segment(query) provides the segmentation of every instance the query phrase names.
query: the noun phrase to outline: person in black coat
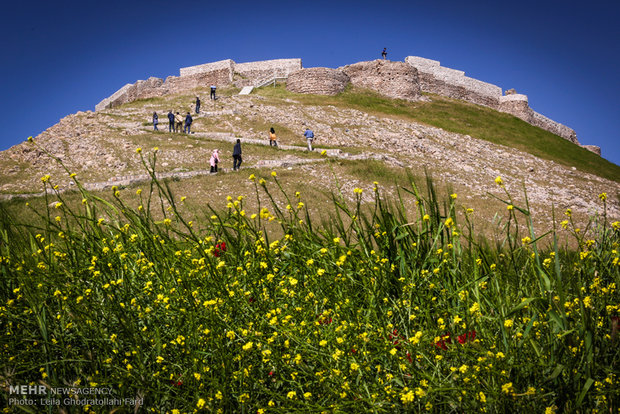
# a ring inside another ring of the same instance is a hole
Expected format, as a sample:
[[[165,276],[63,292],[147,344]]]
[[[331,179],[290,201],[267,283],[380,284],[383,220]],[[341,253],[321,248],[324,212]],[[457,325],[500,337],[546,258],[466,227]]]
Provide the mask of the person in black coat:
[[[154,112],[153,115],[153,122],[154,130],[157,131],[158,129],[157,124],[158,126],[158,116],[156,112]]]
[[[233,150],[233,169],[234,171],[239,170],[240,166],[242,162],[242,151],[241,146],[240,139],[237,139],[236,143]]]
[[[175,118],[173,112],[170,110],[167,116],[169,120],[169,132],[176,132],[175,125]]]
[[[193,119],[190,114],[188,111],[185,120],[184,132],[188,134],[190,134],[190,127],[193,121]]]
[[[198,113],[199,115],[201,102],[198,96],[197,95],[196,100],[195,109],[197,115]]]

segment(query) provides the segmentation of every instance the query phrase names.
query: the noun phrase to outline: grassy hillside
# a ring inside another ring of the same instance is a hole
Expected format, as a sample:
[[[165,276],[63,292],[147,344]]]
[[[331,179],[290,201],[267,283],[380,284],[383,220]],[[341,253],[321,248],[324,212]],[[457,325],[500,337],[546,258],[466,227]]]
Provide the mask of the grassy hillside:
[[[251,178],[254,195],[229,199],[226,208],[211,211],[199,224],[176,208],[184,203],[162,183],[153,180],[154,193],[141,192],[139,208],[119,190],[105,201],[80,188],[84,201],[74,206],[61,197],[61,203],[41,207],[42,223],[19,224],[0,207],[0,270],[5,281],[0,288],[1,355],[6,383],[110,390],[109,402],[93,404],[85,412],[134,412],[130,401],[140,401],[136,412],[312,413],[497,412],[615,412],[619,395],[617,384],[618,285],[620,277],[616,247],[620,240],[620,222],[607,227],[591,222],[589,235],[576,230],[571,217],[563,225],[580,248],[570,252],[553,242],[550,250],[540,246],[555,239],[555,230],[538,238],[531,227],[525,236],[509,223],[500,244],[480,241],[468,218],[460,218],[454,198],[441,202],[429,181],[425,192],[410,187],[403,200],[416,203],[417,215],[408,215],[406,205],[382,200],[383,187],[373,188],[374,209],[362,208],[363,190],[357,187],[353,202],[336,197],[325,211],[333,220],[321,225],[309,213],[315,194],[287,194],[275,172],[267,179]],[[12,411],[44,412],[44,398],[27,400],[9,393],[6,386],[0,392]],[[508,210],[510,223],[532,219],[526,204]],[[59,397],[58,410],[86,404],[91,395],[78,394],[73,405],[69,396]],[[268,199],[259,206],[248,204],[261,196]],[[372,165],[366,171],[381,176],[384,172]],[[150,204],[162,206],[158,215],[151,214]]]
[[[354,108],[371,113],[403,117],[457,133],[470,135],[474,137],[521,150],[546,159],[612,180],[620,182],[620,167],[575,144],[542,129],[531,125],[511,115],[498,112],[493,109],[435,95],[428,95],[430,102],[410,102],[385,98],[371,91],[350,88],[338,96],[330,97],[296,94],[286,91],[284,85],[276,87],[264,87],[256,92],[263,96],[278,98],[287,98],[294,97],[297,102],[312,105],[331,105]]]

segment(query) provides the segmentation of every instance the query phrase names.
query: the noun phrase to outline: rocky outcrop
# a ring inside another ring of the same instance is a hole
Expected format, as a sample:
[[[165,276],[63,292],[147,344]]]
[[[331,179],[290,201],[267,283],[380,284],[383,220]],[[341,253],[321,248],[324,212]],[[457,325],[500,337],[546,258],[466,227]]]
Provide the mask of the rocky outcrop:
[[[352,85],[370,89],[390,98],[412,100],[418,100],[421,96],[417,70],[410,65],[403,62],[395,62],[383,60],[375,60],[367,62],[361,62],[339,68],[349,77]]]
[[[335,95],[343,91],[349,82],[349,77],[342,71],[335,69],[317,67],[319,68],[312,68],[302,69],[289,75],[287,83],[287,90],[297,93],[301,93],[325,95]]]

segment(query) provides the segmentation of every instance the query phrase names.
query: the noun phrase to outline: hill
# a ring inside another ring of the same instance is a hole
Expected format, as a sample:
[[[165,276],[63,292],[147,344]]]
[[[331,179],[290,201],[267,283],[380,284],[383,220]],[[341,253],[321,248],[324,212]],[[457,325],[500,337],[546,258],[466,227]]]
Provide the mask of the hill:
[[[351,87],[335,97],[290,93],[281,85],[259,88],[250,96],[238,96],[239,89],[232,87],[219,91],[219,100],[204,102],[202,114],[194,116],[193,134],[168,133],[166,122],[159,124],[160,131],[154,131],[150,121],[155,110],[163,121],[168,110],[188,112],[197,95],[208,96],[208,89],[197,88],[189,92],[137,100],[112,109],[70,115],[35,138],[38,148],[26,142],[0,153],[0,188],[5,200],[20,194],[38,194],[41,190],[40,177],[49,174],[61,190],[72,190],[71,180],[60,165],[39,149],[44,148],[94,190],[102,190],[116,184],[122,188],[138,184],[148,178],[135,152],[136,148],[159,148],[158,170],[175,179],[179,193],[191,188],[191,193],[203,196],[195,200],[196,207],[204,203],[206,195],[235,194],[244,190],[237,177],[227,177],[232,165],[232,139],[239,137],[244,145],[244,169],[252,167],[258,174],[283,167],[292,189],[297,186],[312,189],[320,199],[326,199],[336,183],[348,191],[355,187],[370,188],[376,179],[395,196],[398,186],[406,183],[407,169],[415,176],[422,177],[426,169],[434,176],[440,187],[463,194],[462,203],[483,213],[502,207],[489,195],[498,193],[493,179],[501,175],[513,193],[521,195],[526,187],[529,199],[542,222],[550,218],[552,205],[561,210],[569,208],[586,215],[597,210],[598,193],[610,193],[608,209],[611,217],[619,217],[620,168],[572,143],[514,117],[485,107],[434,95],[426,95],[426,100],[413,102],[382,97],[370,90]],[[318,154],[303,151],[305,143],[301,135],[307,125],[313,129],[317,137],[315,145],[330,150],[331,168]],[[216,146],[223,150],[223,174],[204,177],[210,153]],[[267,143],[267,129],[274,126],[281,147],[277,149],[251,142]],[[297,145],[296,149],[282,149],[282,145]]]

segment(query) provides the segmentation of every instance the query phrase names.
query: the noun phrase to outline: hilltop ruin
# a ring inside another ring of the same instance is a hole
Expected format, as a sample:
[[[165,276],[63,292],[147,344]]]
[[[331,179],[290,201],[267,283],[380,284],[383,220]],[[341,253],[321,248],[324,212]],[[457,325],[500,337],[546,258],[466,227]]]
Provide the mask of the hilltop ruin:
[[[112,95],[95,106],[96,111],[112,108],[135,100],[189,91],[198,87],[207,87],[213,84],[218,86],[257,87],[276,79],[287,80],[287,89],[293,92],[329,95],[339,94],[349,84],[370,89],[390,98],[413,100],[423,99],[421,93],[426,92],[485,106],[513,115],[532,125],[543,129],[579,145],[575,131],[536,112],[529,106],[528,97],[511,89],[504,94],[499,86],[465,76],[465,72],[441,66],[439,61],[409,55],[404,62],[380,60],[361,62],[336,69],[324,68],[303,68],[301,59],[281,59],[241,63],[237,63],[230,59],[182,68],[178,76],[169,76],[164,80],[154,77],[124,86]],[[582,146],[600,156],[600,148],[591,144]]]

